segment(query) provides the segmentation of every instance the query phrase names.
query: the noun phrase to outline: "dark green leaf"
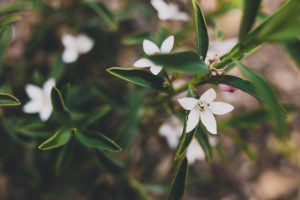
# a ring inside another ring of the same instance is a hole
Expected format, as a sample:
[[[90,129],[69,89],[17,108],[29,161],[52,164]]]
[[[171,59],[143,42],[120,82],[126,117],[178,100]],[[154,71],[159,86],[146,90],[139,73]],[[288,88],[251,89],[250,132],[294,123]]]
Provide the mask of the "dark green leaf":
[[[205,60],[208,48],[209,42],[208,34],[205,19],[203,13],[197,0],[192,0],[193,4],[195,20],[196,36],[197,49],[203,60]]]
[[[202,124],[203,123],[199,123],[199,124],[196,130],[196,134],[195,135],[197,140],[201,146],[205,154],[206,159],[209,163],[210,162],[213,160],[213,152],[211,146],[209,142],[208,134],[210,134]]]
[[[269,113],[270,116],[276,128],[277,137],[280,139],[285,139],[287,136],[287,130],[286,123],[284,117],[284,115],[282,115],[282,108],[277,100],[276,95],[271,86],[260,76],[236,60],[235,62],[244,75],[251,80],[254,86],[258,96],[261,100]]]
[[[118,26],[118,25],[115,18],[113,14],[103,3],[99,2],[85,1],[84,4],[85,5],[92,9],[109,28],[113,30],[117,30]]]
[[[42,150],[48,150],[58,148],[68,143],[71,138],[72,134],[72,131],[69,129],[62,129],[60,130],[59,130],[51,137],[41,144],[38,148]]]
[[[57,117],[59,121],[69,126],[71,119],[70,115],[65,105],[64,101],[60,92],[58,88],[54,87],[53,86],[51,93],[51,99],[53,107],[54,112]]]
[[[185,183],[187,178],[188,172],[188,163],[187,158],[182,159],[184,160],[180,160],[180,162],[176,171],[176,173],[172,182],[171,188],[167,198],[167,200],[180,200],[182,197],[184,193],[185,187]]]
[[[148,88],[152,88],[160,90],[165,90],[164,85],[164,80],[158,76],[156,76],[150,73],[139,69],[133,68],[125,68],[111,67],[113,68],[109,68],[107,71],[113,75],[119,78],[127,81],[140,86]]]
[[[258,13],[261,2],[261,0],[244,0],[243,13],[243,18],[242,18],[240,30],[239,35],[239,39],[241,40],[248,34],[252,27],[255,21],[255,19]]]
[[[169,70],[176,72],[180,72],[190,74],[199,74],[197,73],[206,74],[204,75],[209,74],[209,71],[207,66],[200,58],[198,54],[192,51],[183,51],[179,52],[176,52],[168,54],[160,54],[149,56],[149,59],[159,66],[163,66],[164,69]]]
[[[65,145],[59,153],[57,159],[55,163],[55,172],[56,176],[58,176],[62,173],[61,172],[65,170],[69,164],[72,158],[73,154],[72,149],[70,145]]]
[[[148,32],[138,32],[140,33],[135,33],[128,35],[127,35],[122,39],[122,43],[126,45],[137,45],[142,44],[145,39],[149,39],[150,37],[150,33]]]
[[[225,76],[215,76],[211,77],[208,81],[209,83],[222,84],[228,85],[239,89],[247,93],[256,98],[258,98],[257,94],[256,93],[255,89],[253,85],[250,81],[245,80],[235,76],[227,75],[223,75]]]
[[[300,40],[294,40],[296,41],[287,42],[283,44],[286,50],[289,54],[290,56],[294,61],[300,70]]]
[[[0,9],[0,14],[5,14],[14,12],[18,12],[26,10],[31,10],[35,9],[40,10],[48,8],[50,8],[50,7],[46,5],[46,4],[40,1],[18,1],[5,5],[1,6]]]
[[[269,42],[277,41],[281,41],[292,40],[300,36],[300,12],[299,14],[300,7],[300,0],[290,0],[279,8],[274,14],[269,17],[250,34],[250,38],[254,38],[258,41],[271,41]]]
[[[0,30],[0,68],[1,66],[6,53],[6,49],[7,49],[10,43],[11,37],[11,33],[12,35],[10,27],[8,27],[4,28],[1,32]]]
[[[21,105],[20,101],[15,97],[9,94],[5,93],[0,93],[0,106],[16,106]]]
[[[253,151],[246,141],[237,134],[226,134],[238,145],[239,145],[242,150],[243,150],[250,160],[255,160],[255,155]]]
[[[116,143],[106,136],[102,134],[99,133],[91,135],[91,134],[88,135],[81,132],[77,130],[75,134],[78,141],[85,146],[90,148],[94,148],[110,152],[118,152],[122,150],[120,146],[116,144]]]

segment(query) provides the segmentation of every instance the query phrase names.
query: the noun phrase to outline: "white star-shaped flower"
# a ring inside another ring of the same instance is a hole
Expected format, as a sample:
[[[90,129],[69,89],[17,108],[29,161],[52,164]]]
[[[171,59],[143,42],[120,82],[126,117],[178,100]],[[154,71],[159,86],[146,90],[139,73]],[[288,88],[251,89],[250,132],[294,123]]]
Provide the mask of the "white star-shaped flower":
[[[94,41],[89,37],[83,34],[79,34],[78,36],[74,36],[69,34],[64,34],[62,37],[62,41],[63,45],[65,48],[63,53],[62,58],[65,63],[71,63],[75,62],[78,58],[79,55],[82,54],[88,53],[92,48],[94,45]]]
[[[174,115],[167,119],[167,121],[162,124],[159,129],[159,135],[160,135],[166,138],[167,143],[171,149],[175,150],[179,142],[182,133],[183,127],[183,123]],[[205,160],[205,154],[202,148],[196,139],[192,139],[191,143],[188,148],[186,154],[188,161],[190,165],[195,163],[198,160]],[[209,143],[214,146],[216,145],[217,141],[215,137],[209,136]]]
[[[164,40],[160,48],[154,43],[152,41],[148,40],[144,40],[143,43],[143,49],[146,55],[150,56],[151,55],[163,53],[169,53],[172,51],[174,44],[174,36],[170,36]],[[150,67],[150,72],[151,70],[152,74],[156,75],[162,70],[162,66],[158,66],[154,64],[151,60],[145,58],[141,58],[134,63],[134,66],[138,68],[143,68]]]
[[[47,121],[51,115],[53,109],[51,101],[51,91],[54,86],[55,86],[55,80],[53,79],[49,79],[44,83],[43,88],[30,84],[26,85],[26,92],[28,96],[29,96],[31,100],[28,103],[24,105],[23,109],[25,113],[39,113],[40,119],[43,121]]]
[[[188,97],[178,99],[179,104],[185,109],[190,111],[187,122],[186,133],[191,132],[198,124],[201,118],[201,121],[208,131],[213,134],[217,134],[217,127],[216,120],[213,114],[218,115],[223,115],[232,111],[233,110],[233,106],[229,104],[221,102],[218,102],[214,101],[216,98],[216,93],[214,89],[210,89],[203,93],[199,99],[192,98]]]
[[[179,11],[178,5],[177,5],[173,3],[167,3],[163,0],[151,0],[151,3],[158,13],[158,16],[160,20],[172,20],[183,21],[187,21],[189,20],[189,16],[184,12]]]

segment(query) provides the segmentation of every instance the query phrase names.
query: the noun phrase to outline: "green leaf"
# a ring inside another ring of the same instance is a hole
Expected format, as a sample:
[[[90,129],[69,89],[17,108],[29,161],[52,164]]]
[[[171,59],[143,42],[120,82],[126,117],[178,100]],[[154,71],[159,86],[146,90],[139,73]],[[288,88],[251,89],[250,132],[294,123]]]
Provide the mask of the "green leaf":
[[[11,33],[12,35],[10,27],[8,27],[4,28],[1,32],[0,30],[0,66],[1,66],[6,53],[6,51],[10,43],[11,37]]]
[[[239,89],[247,93],[256,98],[260,98],[258,97],[253,84],[249,81],[245,80],[235,76],[228,75],[224,75],[222,76],[215,76],[211,77],[208,81],[209,83],[222,84],[228,85]]]
[[[110,152],[118,152],[122,150],[120,146],[118,145],[112,140],[106,136],[102,134],[99,133],[91,135],[92,134],[86,135],[88,134],[84,134],[77,130],[75,133],[75,135],[78,141],[85,146],[90,148],[94,148]]]
[[[15,97],[9,94],[5,93],[0,93],[0,106],[16,106],[21,105],[20,101]]]
[[[5,14],[14,12],[18,12],[26,10],[42,10],[48,8],[50,8],[50,6],[46,6],[48,5],[44,3],[39,1],[18,1],[5,5],[1,6],[0,9],[0,14]]]
[[[0,32],[12,24],[22,19],[19,15],[7,15],[3,17],[0,17]]]
[[[100,18],[109,28],[113,30],[117,30],[118,26],[118,25],[115,18],[113,14],[103,3],[99,2],[96,2],[86,1],[82,3],[87,6],[95,12]]]
[[[176,150],[175,156],[175,160],[177,160],[185,156],[186,152],[186,151],[188,148],[190,144],[194,137],[196,131],[191,132],[189,133],[185,133],[185,130],[184,130],[180,139],[180,141],[178,146]]]
[[[57,176],[61,175],[62,171],[66,170],[66,169],[70,163],[71,160],[73,156],[73,151],[72,153],[71,145],[65,145],[59,153],[55,163],[55,172],[56,176]]]
[[[163,66],[164,69],[176,72],[180,72],[190,74],[199,74],[197,73],[206,74],[204,75],[209,74],[208,66],[201,60],[198,54],[192,51],[183,51],[179,52],[176,52],[168,54],[160,54],[149,56],[149,59],[159,66]]]
[[[196,36],[197,50],[198,52],[201,56],[203,60],[205,60],[208,48],[209,42],[208,34],[205,19],[203,13],[197,0],[192,0],[194,12],[195,20]]]
[[[239,39],[242,40],[248,33],[251,29],[255,21],[255,19],[258,13],[261,2],[261,0],[244,0],[243,13],[243,17],[241,23],[239,35]]]
[[[292,41],[284,43],[283,45],[290,56],[294,61],[295,63],[298,67],[300,70],[300,40],[294,40],[296,41]]]
[[[48,150],[58,148],[62,146],[63,146],[68,143],[71,138],[72,134],[72,131],[69,129],[62,129],[60,130],[59,130],[51,137],[41,144],[38,148],[42,150]]]
[[[276,95],[272,88],[262,77],[258,75],[250,69],[245,66],[236,60],[235,62],[244,75],[251,80],[254,86],[258,96],[260,98],[269,114],[271,119],[272,119],[274,124],[276,127],[276,136],[280,139],[284,140],[287,136],[287,130],[286,123],[284,117],[284,115],[282,115],[282,108],[277,100]]]
[[[290,0],[279,8],[274,14],[269,17],[250,34],[250,38],[255,38],[256,41],[266,41],[271,42],[291,40],[298,38],[300,34],[300,12],[299,14],[300,6],[300,0]]]
[[[234,134],[230,133],[232,134],[227,134],[238,146],[239,144],[239,146],[244,152],[248,157],[251,161],[255,160],[255,154],[252,149],[247,142],[248,141],[246,141],[237,134]]]
[[[51,93],[51,99],[53,107],[54,112],[60,122],[64,123],[65,125],[69,125],[71,121],[71,118],[67,108],[66,107],[64,101],[60,92],[58,88],[54,87],[53,86]]]
[[[144,40],[150,38],[150,33],[148,32],[137,32],[139,33],[135,33],[127,35],[122,39],[122,43],[126,45],[137,45],[142,44]]]
[[[167,200],[180,200],[182,197],[184,193],[186,180],[187,179],[188,171],[188,162],[186,157],[182,160],[180,160],[180,162],[176,171],[176,173],[172,182],[171,188],[167,198]]]
[[[148,88],[153,88],[159,90],[164,90],[167,88],[164,88],[164,80],[158,76],[156,76],[150,73],[139,69],[133,68],[125,68],[111,67],[113,68],[109,68],[107,71],[113,75],[119,78],[140,86]]]
[[[203,150],[205,154],[206,159],[209,163],[210,162],[213,160],[213,152],[211,146],[209,142],[208,134],[210,134],[203,125],[204,124],[200,123],[199,124],[195,132],[196,132],[195,137],[196,135],[196,138]]]

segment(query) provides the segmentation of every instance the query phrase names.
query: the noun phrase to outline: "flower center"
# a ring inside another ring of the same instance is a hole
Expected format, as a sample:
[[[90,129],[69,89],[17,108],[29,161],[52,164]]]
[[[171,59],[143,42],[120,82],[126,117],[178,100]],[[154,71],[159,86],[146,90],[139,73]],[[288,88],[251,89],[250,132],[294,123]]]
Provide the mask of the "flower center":
[[[201,110],[201,112],[205,110],[206,106],[206,104],[202,102],[198,102],[197,107],[199,110],[200,112]]]

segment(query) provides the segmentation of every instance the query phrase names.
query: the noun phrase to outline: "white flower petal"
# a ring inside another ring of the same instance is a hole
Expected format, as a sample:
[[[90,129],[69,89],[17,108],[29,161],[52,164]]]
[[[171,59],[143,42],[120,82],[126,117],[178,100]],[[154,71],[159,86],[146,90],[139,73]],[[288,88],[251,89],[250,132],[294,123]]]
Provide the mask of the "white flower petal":
[[[149,40],[144,40],[143,43],[143,49],[145,53],[145,54],[150,55],[157,54],[155,53],[160,53],[160,50],[156,44]]]
[[[209,105],[209,110],[214,114],[219,115],[223,115],[228,113],[232,111],[234,108],[233,106],[227,103],[219,102],[211,102]]]
[[[154,8],[155,8],[158,13],[158,17],[162,20],[166,20],[165,19],[164,17],[162,19],[161,16],[162,14],[169,10],[169,7],[167,3],[163,0],[151,0],[151,3]],[[164,16],[166,15],[162,15]]]
[[[186,133],[188,133],[192,131],[194,129],[195,129],[199,122],[200,118],[200,111],[197,109],[192,109],[189,114],[188,117],[186,129]]]
[[[63,53],[62,58],[65,63],[72,63],[76,61],[78,57],[78,53],[76,49],[72,48],[68,48],[66,49],[65,49]]]
[[[77,38],[76,42],[76,46],[79,53],[82,54],[86,53],[90,51],[94,45],[94,41],[89,37],[83,34],[80,34]]]
[[[141,68],[149,67],[154,65],[154,63],[148,59],[142,58],[138,60],[133,64],[135,68],[136,67]]]
[[[159,135],[160,135],[166,138],[168,144],[171,149],[176,149],[177,146],[181,135],[183,130],[183,124],[176,116],[172,115],[172,116],[168,118],[166,122],[163,123],[160,127],[158,131]]]
[[[34,85],[30,84],[28,84],[25,89],[28,96],[32,99],[42,99],[43,97],[43,90],[40,88]]]
[[[188,21],[189,20],[189,16],[184,12],[178,12],[176,16],[176,20],[183,21]]]
[[[188,164],[190,165],[195,163],[198,160],[205,160],[205,154],[202,148],[196,139],[193,139],[191,142],[191,143],[188,148],[186,154],[188,160]]]
[[[198,102],[198,100],[194,98],[186,97],[184,98],[182,98],[178,99],[179,104],[185,109],[187,110],[191,110],[195,107]]]
[[[41,110],[42,106],[41,102],[36,100],[32,101],[30,101],[24,105],[23,110],[26,113],[37,113]]]
[[[64,34],[62,37],[62,42],[65,48],[75,48],[76,46],[76,38],[73,36],[69,34]]]
[[[51,78],[49,79],[45,82],[43,87],[44,93],[50,97],[52,88],[55,86],[55,79]]]
[[[207,103],[211,102],[216,99],[216,94],[215,90],[211,88],[211,89],[208,90],[202,94],[199,100]]]
[[[150,72],[151,70],[152,74],[156,75],[160,73],[159,72],[163,69],[162,68],[161,66],[156,66],[154,65],[150,67]]]
[[[170,36],[164,40],[161,46],[161,53],[170,53],[172,51],[174,44],[174,36]]]
[[[44,106],[42,110],[40,111],[39,115],[41,120],[43,121],[47,121],[51,115],[52,113],[52,111],[53,109],[51,104],[47,106]]]
[[[207,109],[205,111],[201,112],[200,113],[201,120],[203,124],[209,132],[213,134],[217,134],[217,127],[216,120],[212,113]]]

